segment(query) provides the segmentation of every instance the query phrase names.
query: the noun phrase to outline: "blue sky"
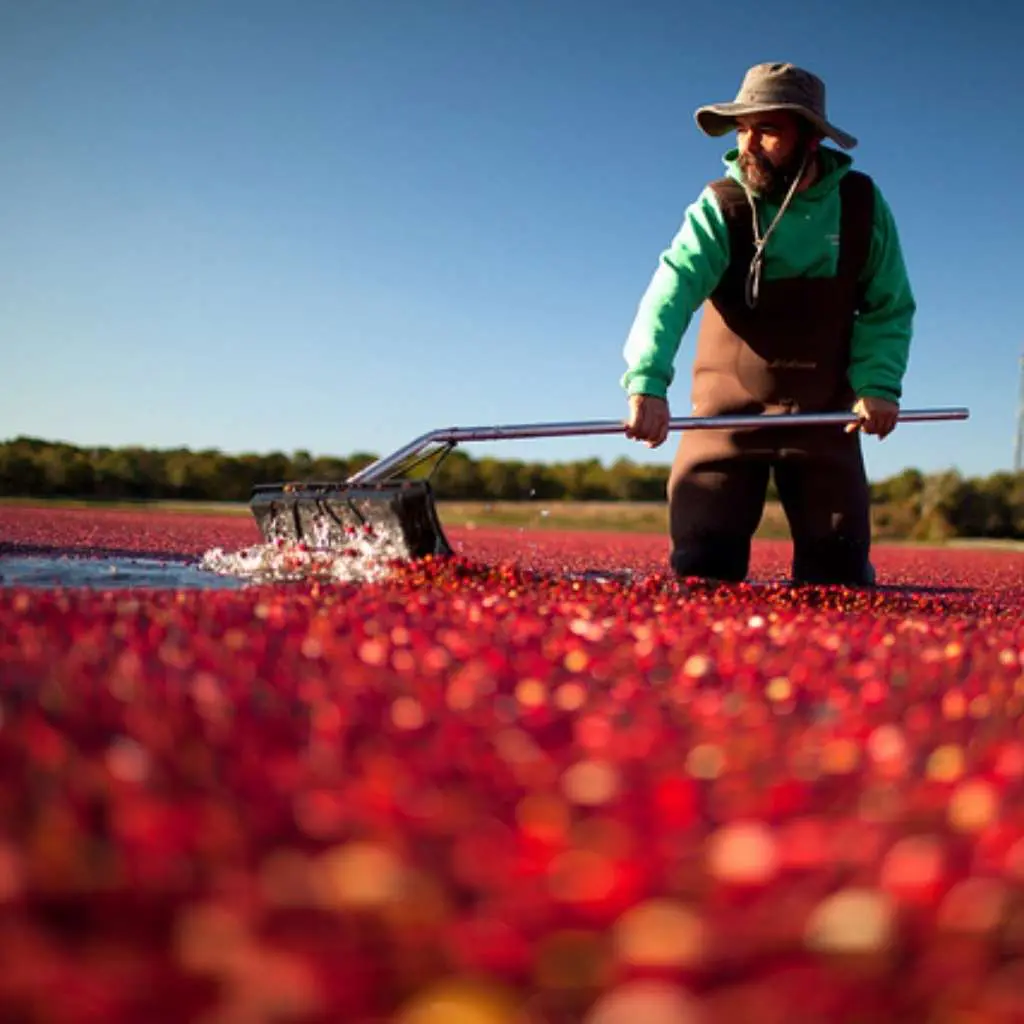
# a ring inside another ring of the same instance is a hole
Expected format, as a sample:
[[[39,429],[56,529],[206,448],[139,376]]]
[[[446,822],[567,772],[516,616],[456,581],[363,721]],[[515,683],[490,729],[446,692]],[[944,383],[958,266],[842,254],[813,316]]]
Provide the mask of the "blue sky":
[[[175,446],[241,451],[385,452],[436,426],[621,417],[622,345],[640,297],[686,206],[719,171],[728,140],[708,140],[693,125],[694,108],[732,97],[747,66],[765,60],[794,60],[827,80],[831,118],[861,139],[854,165],[874,175],[894,209],[920,310],[903,403],[908,407],[967,405],[968,423],[902,426],[887,441],[865,440],[869,474],[880,479],[909,465],[983,475],[1012,466],[1022,328],[1024,191],[1013,184],[1024,158],[1024,136],[1010,98],[1020,97],[1019,53],[1024,7],[1006,0],[953,5],[920,2],[695,4],[657,0],[295,0],[36,0],[0,3],[0,355],[0,439],[26,434],[84,444]],[[469,454],[546,460],[589,458],[668,462],[676,439],[654,452],[619,437],[472,445]],[[680,346],[672,411],[687,414],[694,326]]]

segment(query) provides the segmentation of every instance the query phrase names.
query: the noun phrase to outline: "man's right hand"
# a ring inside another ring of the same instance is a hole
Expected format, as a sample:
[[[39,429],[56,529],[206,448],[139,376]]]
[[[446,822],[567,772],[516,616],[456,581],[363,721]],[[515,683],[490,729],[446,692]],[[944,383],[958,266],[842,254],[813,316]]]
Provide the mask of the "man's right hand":
[[[629,416],[626,422],[626,437],[645,442],[649,448],[658,448],[667,438],[670,419],[668,400],[648,395],[630,395],[629,400]]]

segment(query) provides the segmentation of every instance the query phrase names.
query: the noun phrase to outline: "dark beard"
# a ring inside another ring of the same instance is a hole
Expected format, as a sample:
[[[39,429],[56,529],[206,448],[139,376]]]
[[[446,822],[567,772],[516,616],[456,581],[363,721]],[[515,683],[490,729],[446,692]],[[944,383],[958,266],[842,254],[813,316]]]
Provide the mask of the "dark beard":
[[[799,146],[781,166],[775,166],[766,157],[753,154],[744,154],[739,157],[738,164],[747,185],[756,194],[770,200],[782,200],[799,173],[807,152],[806,148]]]

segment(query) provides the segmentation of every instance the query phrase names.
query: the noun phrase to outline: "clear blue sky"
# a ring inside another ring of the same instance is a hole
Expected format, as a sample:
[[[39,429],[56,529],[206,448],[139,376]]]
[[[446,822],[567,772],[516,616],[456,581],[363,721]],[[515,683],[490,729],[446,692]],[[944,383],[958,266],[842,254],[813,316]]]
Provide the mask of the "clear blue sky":
[[[8,0],[0,5],[0,439],[26,434],[84,444],[213,447],[228,451],[384,452],[435,426],[622,417],[621,349],[638,300],[687,203],[715,176],[730,140],[708,140],[693,125],[698,104],[733,98],[745,67],[765,59],[800,62],[826,79],[832,119],[861,139],[854,165],[874,175],[894,208],[920,309],[904,401],[905,406],[968,405],[968,423],[903,426],[886,442],[865,441],[870,474],[879,479],[910,465],[982,475],[1012,466],[1019,354],[1024,347],[1023,132],[1020,126],[1022,5],[1013,2],[705,3],[653,0],[278,0]],[[588,457],[668,461],[676,438],[654,453],[623,438],[470,445],[468,453],[547,460]],[[694,327],[680,347],[672,410],[687,414]]]

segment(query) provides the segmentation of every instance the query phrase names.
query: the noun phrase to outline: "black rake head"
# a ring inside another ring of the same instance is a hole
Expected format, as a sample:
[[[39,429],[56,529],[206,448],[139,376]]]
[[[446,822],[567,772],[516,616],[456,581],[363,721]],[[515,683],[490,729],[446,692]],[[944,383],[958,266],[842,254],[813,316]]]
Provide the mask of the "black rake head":
[[[253,489],[250,506],[264,540],[269,543],[300,543],[317,550],[344,550],[363,540],[377,538],[385,540],[396,557],[410,559],[454,553],[438,519],[432,487],[427,480],[392,480],[383,483],[350,484],[334,482],[301,482],[258,485]]]

